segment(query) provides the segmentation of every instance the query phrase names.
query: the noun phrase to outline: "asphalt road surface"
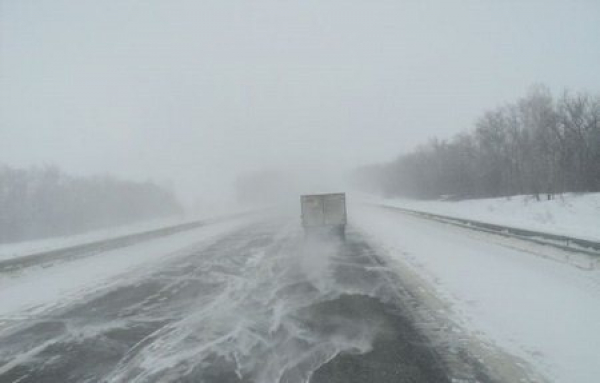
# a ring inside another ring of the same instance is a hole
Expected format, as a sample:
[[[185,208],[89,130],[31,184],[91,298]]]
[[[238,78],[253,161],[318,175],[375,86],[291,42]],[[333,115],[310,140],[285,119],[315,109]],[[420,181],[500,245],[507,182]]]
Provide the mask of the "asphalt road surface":
[[[281,218],[264,220],[231,233],[210,246],[196,248],[141,277],[137,276],[40,316],[22,319],[19,325],[0,333],[0,382],[38,383],[97,382],[261,382],[494,382],[475,359],[456,349],[454,358],[447,358],[451,345],[435,342],[419,323],[420,318],[414,313],[426,310],[400,277],[383,264],[371,244],[349,226],[345,243],[334,239],[306,239],[296,222]]]

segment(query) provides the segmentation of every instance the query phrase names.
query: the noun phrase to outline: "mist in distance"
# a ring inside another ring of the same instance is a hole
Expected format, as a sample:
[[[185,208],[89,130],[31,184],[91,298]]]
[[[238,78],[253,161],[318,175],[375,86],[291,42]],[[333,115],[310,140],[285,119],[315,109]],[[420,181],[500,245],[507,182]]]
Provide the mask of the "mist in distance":
[[[481,2],[477,1],[314,1],[292,2],[270,1],[83,1],[43,0],[32,3],[0,1],[0,164],[19,169],[52,165],[77,178],[107,174],[137,182],[150,181],[173,192],[186,208],[201,213],[238,202],[247,203],[273,196],[296,199],[299,193],[345,191],[348,174],[361,165],[389,162],[433,137],[447,138],[472,127],[483,111],[519,99],[532,84],[543,83],[556,92],[566,88],[600,92],[600,55],[597,38],[600,34],[600,3],[586,1]]]

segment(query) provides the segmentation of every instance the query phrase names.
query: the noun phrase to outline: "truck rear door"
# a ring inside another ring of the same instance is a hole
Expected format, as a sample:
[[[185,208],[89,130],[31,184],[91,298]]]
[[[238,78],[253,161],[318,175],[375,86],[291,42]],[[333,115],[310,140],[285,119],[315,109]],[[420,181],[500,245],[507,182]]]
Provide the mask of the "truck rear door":
[[[332,194],[323,196],[324,198],[324,225],[342,225],[346,223],[346,215],[345,194]]]
[[[310,195],[306,196],[302,196],[302,222],[305,227],[319,226],[323,225],[325,219],[324,200],[321,196],[315,195]]]

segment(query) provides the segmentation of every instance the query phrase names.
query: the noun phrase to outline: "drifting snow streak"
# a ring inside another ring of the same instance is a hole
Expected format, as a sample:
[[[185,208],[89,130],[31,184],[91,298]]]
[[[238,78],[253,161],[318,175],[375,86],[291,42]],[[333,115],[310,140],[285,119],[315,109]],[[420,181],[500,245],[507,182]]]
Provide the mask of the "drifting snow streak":
[[[369,249],[364,243],[350,240],[344,244],[333,239],[305,240],[298,226],[278,223],[257,225],[231,234],[209,247],[200,248],[189,255],[176,258],[157,272],[130,282],[120,281],[112,290],[44,317],[36,322],[25,322],[21,328],[3,336],[0,351],[0,381],[38,382],[182,382],[307,382],[316,369],[342,352],[364,353],[370,350],[373,343],[388,325],[379,307],[366,296],[389,302],[397,297],[397,291],[391,290],[395,284],[387,282],[388,273],[374,261]]]
[[[320,303],[337,300],[344,293],[370,294],[382,287],[383,279],[374,284],[367,280],[368,291],[364,290],[349,274],[339,273],[341,267],[355,272],[356,266],[340,258],[340,243],[333,241],[305,241],[288,226],[274,239],[267,230],[257,237],[255,232],[228,243],[223,243],[206,253],[187,259],[188,264],[178,264],[167,272],[176,282],[170,289],[189,289],[192,285],[195,297],[182,302],[172,298],[163,303],[172,316],[170,322],[149,335],[130,350],[106,381],[121,382],[178,381],[184,377],[194,381],[212,382],[231,381],[275,382],[306,382],[312,371],[342,351],[351,350],[362,353],[368,351],[377,331],[382,328],[374,319],[361,320],[334,313],[322,314]],[[340,274],[348,276],[349,282],[339,278]],[[364,273],[373,274],[369,269],[362,269]]]

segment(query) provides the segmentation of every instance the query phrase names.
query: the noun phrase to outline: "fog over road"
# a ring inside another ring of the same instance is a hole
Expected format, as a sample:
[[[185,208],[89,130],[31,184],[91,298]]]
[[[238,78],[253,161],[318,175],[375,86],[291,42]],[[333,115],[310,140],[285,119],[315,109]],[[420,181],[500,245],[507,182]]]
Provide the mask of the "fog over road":
[[[305,238],[296,218],[270,216],[232,231],[210,245],[194,247],[147,273],[134,274],[54,310],[22,319],[18,324],[0,330],[0,382],[308,382],[444,382],[459,378],[466,382],[496,382],[462,345],[440,338],[449,324],[435,321],[435,308],[420,300],[408,282],[381,262],[376,249],[351,224],[345,243],[331,239],[314,241]]]

